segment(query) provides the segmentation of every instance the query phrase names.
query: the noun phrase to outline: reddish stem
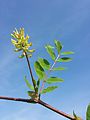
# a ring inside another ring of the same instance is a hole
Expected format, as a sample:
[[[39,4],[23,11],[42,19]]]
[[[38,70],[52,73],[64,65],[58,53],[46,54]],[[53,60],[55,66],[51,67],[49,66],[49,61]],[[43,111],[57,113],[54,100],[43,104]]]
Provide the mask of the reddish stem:
[[[61,115],[69,119],[74,120],[75,120],[75,118],[71,116],[70,115],[63,112],[59,110],[58,110],[50,105],[40,100],[38,100],[38,104],[40,104],[45,107]]]
[[[58,110],[55,108],[46,103],[41,100],[33,99],[29,99],[19,98],[15,98],[3,96],[0,96],[0,99],[6,100],[19,101],[24,102],[31,103],[35,102],[33,103],[37,103],[55,112],[67,118],[72,120],[76,120],[76,119],[68,114],[65,113],[59,110]]]

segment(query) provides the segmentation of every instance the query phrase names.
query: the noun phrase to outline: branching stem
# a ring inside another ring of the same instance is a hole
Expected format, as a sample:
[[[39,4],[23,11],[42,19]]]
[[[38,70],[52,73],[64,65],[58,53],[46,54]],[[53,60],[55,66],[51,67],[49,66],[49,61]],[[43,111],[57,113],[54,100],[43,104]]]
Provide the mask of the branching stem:
[[[71,120],[77,120],[75,118],[70,115],[63,112],[59,110],[58,110],[50,105],[46,103],[41,100],[37,99],[39,100],[35,99],[29,99],[19,98],[15,98],[3,96],[0,96],[0,99],[7,100],[18,101],[23,102],[32,103],[34,103],[32,102],[37,103],[55,112],[58,114],[63,116]]]

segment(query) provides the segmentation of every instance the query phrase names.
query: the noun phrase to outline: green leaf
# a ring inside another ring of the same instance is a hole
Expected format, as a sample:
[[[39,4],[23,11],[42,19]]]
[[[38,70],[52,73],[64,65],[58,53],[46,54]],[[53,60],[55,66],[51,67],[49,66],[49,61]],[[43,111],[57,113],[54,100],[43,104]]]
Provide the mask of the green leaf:
[[[28,57],[32,57],[32,54],[28,54],[27,53]]]
[[[37,85],[38,89],[40,85],[40,80],[38,78]]]
[[[27,86],[32,90],[34,90],[34,88],[29,82],[26,77],[25,75],[24,79],[26,83]]]
[[[76,120],[83,120],[81,118],[76,115],[74,111],[73,110],[73,115],[75,119]]]
[[[31,53],[35,52],[35,49],[31,49],[33,50],[27,50],[27,52]]]
[[[33,79],[33,81],[36,88],[36,84],[37,84],[35,79]]]
[[[60,70],[65,70],[67,68],[62,67],[59,67],[51,69],[56,71]]]
[[[50,45],[46,45],[45,47],[50,56],[54,61],[56,57],[54,51],[53,52],[53,47]]]
[[[38,61],[37,60],[34,64],[34,66],[37,76],[41,79],[43,79],[45,77],[45,73],[44,70]]]
[[[48,44],[49,45],[45,45],[52,49],[54,49],[54,47]]]
[[[61,57],[63,58],[60,58],[56,61],[59,62],[67,62],[72,61],[72,58],[66,57]]]
[[[48,92],[51,92],[57,88],[59,87],[56,86],[49,86],[51,87],[47,87],[47,88],[42,90],[41,93],[42,94],[44,94]]]
[[[73,110],[73,115],[76,119],[77,117],[77,116]]]
[[[62,45],[61,45],[60,41],[56,40],[54,40],[55,45],[59,55],[61,50],[62,49]]]
[[[65,51],[67,52],[62,52],[61,55],[67,55],[74,54],[74,52],[70,51]]]
[[[63,82],[64,80],[60,78],[55,77],[51,77],[49,78],[45,81],[49,84],[59,82]]]
[[[45,69],[49,70],[50,68],[50,64],[46,59],[40,58],[38,60],[41,66]]]
[[[38,95],[38,87],[37,88],[36,86],[35,91]]]
[[[23,53],[20,57],[19,55],[19,58],[24,58],[25,55]]]
[[[36,96],[35,92],[33,91],[28,91],[28,95],[32,98],[35,98]]]
[[[37,99],[38,100],[39,99],[35,92],[33,91],[27,91],[29,97],[30,95],[31,99]],[[35,104],[38,102],[33,101],[29,103]]]
[[[90,120],[90,103],[87,108],[86,115],[86,120]]]

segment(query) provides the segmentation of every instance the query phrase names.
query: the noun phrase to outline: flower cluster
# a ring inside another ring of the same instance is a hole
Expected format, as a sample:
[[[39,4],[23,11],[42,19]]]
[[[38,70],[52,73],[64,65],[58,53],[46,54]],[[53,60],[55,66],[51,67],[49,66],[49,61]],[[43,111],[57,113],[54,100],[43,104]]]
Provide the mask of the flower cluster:
[[[19,56],[19,58],[23,58],[25,55],[26,52],[29,58],[30,56],[31,58],[33,51],[34,53],[35,49],[29,50],[29,46],[30,48],[32,46],[32,42],[29,43],[28,41],[30,37],[29,37],[27,34],[25,38],[24,28],[20,28],[19,32],[16,28],[14,32],[13,30],[13,34],[11,34],[11,35],[13,39],[11,39],[11,40],[12,43],[15,47],[14,51],[16,52],[23,51],[21,56]]]

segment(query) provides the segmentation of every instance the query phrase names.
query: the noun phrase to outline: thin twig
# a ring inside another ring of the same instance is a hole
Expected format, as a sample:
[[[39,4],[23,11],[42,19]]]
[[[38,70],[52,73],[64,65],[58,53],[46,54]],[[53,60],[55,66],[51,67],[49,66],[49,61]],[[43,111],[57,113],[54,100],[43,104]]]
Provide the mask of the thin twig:
[[[28,65],[29,70],[31,77],[34,88],[34,89],[36,92],[34,80],[31,68],[30,64],[27,53],[25,51],[25,54]]]
[[[42,85],[40,89],[40,95],[41,93],[44,88],[45,80],[44,82],[43,80]]]
[[[19,101],[24,102],[31,103],[35,102],[33,103],[37,103],[55,112],[58,113],[58,114],[63,116],[67,118],[72,120],[76,120],[76,119],[68,114],[65,113],[59,110],[58,110],[55,108],[46,103],[41,100],[37,99],[39,100],[35,99],[29,99],[19,98],[15,98],[3,96],[0,96],[0,99],[6,100]]]
[[[49,71],[51,71],[55,65],[57,61],[60,56],[60,54],[58,54],[58,55],[54,62]]]

